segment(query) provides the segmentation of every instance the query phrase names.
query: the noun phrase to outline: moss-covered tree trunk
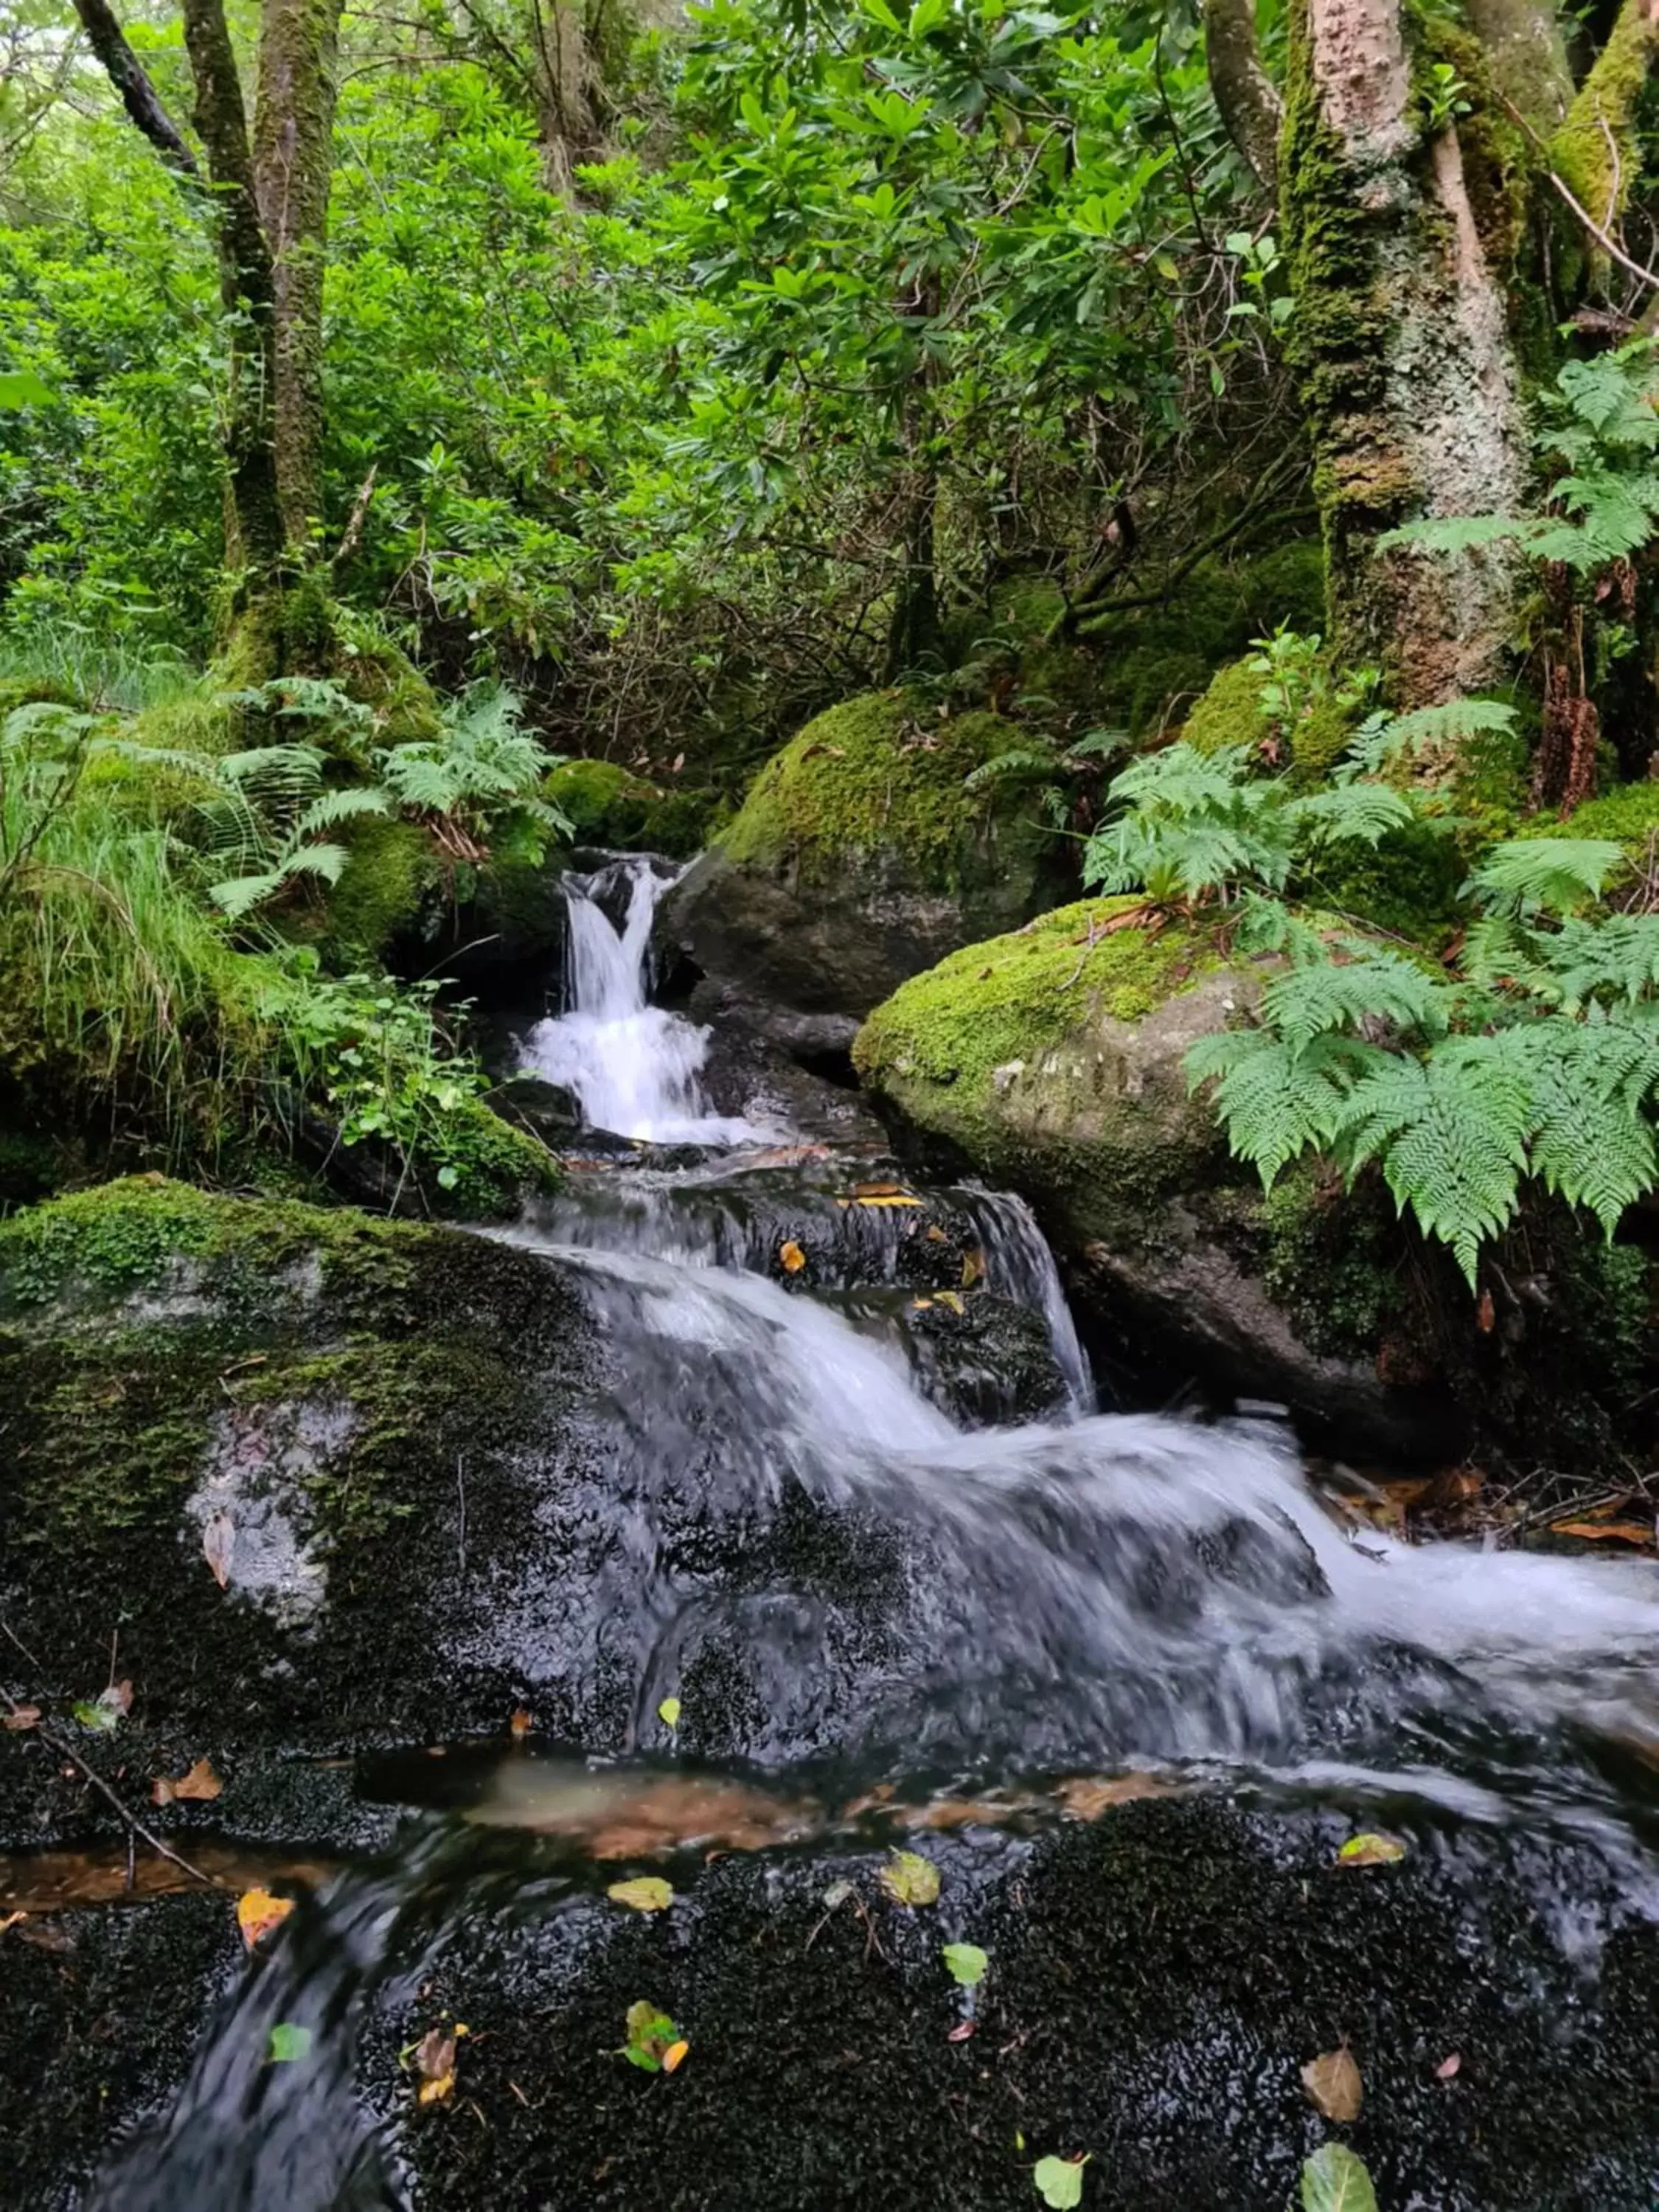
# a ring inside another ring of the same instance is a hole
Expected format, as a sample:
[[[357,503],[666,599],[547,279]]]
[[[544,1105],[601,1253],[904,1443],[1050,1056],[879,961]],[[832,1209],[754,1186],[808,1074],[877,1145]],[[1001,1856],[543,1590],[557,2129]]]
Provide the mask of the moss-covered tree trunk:
[[[322,517],[321,460],[324,425],[322,309],[341,0],[264,0],[252,163],[258,205],[272,270],[273,380],[272,443],[285,556],[291,568],[307,565]]]
[[[1290,76],[1279,172],[1296,304],[1296,352],[1315,451],[1316,485],[1327,541],[1333,629],[1344,653],[1383,665],[1400,704],[1422,704],[1490,686],[1504,674],[1518,584],[1513,563],[1491,550],[1443,556],[1378,545],[1385,532],[1411,520],[1516,511],[1526,487],[1527,442],[1504,288],[1504,242],[1478,220],[1466,170],[1465,138],[1483,119],[1431,116],[1419,76],[1427,71],[1404,0],[1298,0],[1292,12]]]

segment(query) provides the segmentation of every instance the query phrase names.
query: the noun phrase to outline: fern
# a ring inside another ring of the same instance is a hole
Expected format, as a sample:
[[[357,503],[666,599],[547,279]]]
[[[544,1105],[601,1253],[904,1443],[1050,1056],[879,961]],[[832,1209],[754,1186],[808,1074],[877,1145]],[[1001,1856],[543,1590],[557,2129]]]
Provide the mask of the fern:
[[[1328,1149],[1341,1123],[1342,1114],[1355,1079],[1388,1056],[1352,1036],[1318,1035],[1298,1048],[1266,1028],[1219,1033],[1200,1039],[1188,1050],[1184,1065],[1189,1090],[1215,1082],[1214,1103],[1224,1123],[1232,1152],[1257,1169],[1267,1188],[1291,1160],[1307,1151]]]
[[[1624,854],[1618,843],[1605,840],[1535,839],[1510,841],[1493,848],[1471,875],[1465,890],[1489,914],[1521,918],[1540,912],[1559,915],[1569,915],[1597,897]]]
[[[1461,699],[1393,717],[1380,713],[1366,719],[1349,749],[1348,758],[1335,770],[1339,780],[1349,780],[1361,774],[1378,775],[1397,761],[1409,760],[1431,751],[1458,751],[1473,738],[1509,733],[1515,722],[1515,708],[1498,701]]]
[[[1533,1083],[1512,1036],[1445,1041],[1426,1060],[1398,1057],[1363,1077],[1342,1104],[1333,1132],[1335,1150],[1351,1172],[1376,1159],[1401,1212],[1410,1208],[1425,1233],[1449,1245],[1473,1289],[1480,1244],[1505,1228],[1515,1214],[1533,1120]]]
[[[1530,1171],[1553,1192],[1594,1213],[1610,1239],[1626,1210],[1659,1180],[1653,1133],[1627,1088],[1608,1089],[1606,1062],[1598,1069],[1584,1044],[1591,1033],[1577,1024],[1564,1021],[1521,1033],[1533,1066],[1534,1122],[1529,1152]]]
[[[1375,848],[1385,836],[1415,819],[1415,810],[1407,796],[1380,783],[1355,781],[1333,787],[1286,803],[1285,818],[1293,832],[1301,833],[1309,845],[1317,848],[1350,840]]]
[[[1263,1019],[1294,1049],[1328,1032],[1360,1030],[1364,1025],[1385,1024],[1432,1037],[1446,1034],[1449,990],[1418,965],[1387,951],[1368,950],[1364,956],[1340,964],[1332,962],[1299,966],[1272,979],[1262,990]]]
[[[446,710],[441,736],[382,750],[375,757],[385,786],[399,805],[412,812],[452,823],[472,840],[485,839],[497,824],[514,817],[548,835],[571,836],[573,827],[562,811],[540,795],[541,781],[556,763],[541,743],[522,726],[522,704],[515,693],[502,684],[477,686]]]
[[[972,793],[1014,778],[1051,777],[1059,764],[1054,756],[1047,750],[1029,746],[1010,748],[984,761],[963,778],[963,788]]]
[[[1633,1005],[1659,982],[1659,915],[1614,915],[1597,922],[1568,917],[1550,936],[1537,936],[1540,981],[1556,986],[1564,1006],[1575,1010],[1603,993]]]

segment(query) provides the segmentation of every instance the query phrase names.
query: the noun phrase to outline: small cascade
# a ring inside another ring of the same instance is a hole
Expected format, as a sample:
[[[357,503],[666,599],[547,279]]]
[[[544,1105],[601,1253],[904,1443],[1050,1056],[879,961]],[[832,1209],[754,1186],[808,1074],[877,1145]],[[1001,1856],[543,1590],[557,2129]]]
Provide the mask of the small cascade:
[[[708,1048],[708,1031],[649,1002],[651,932],[659,901],[672,882],[649,854],[618,855],[589,875],[568,873],[562,881],[568,916],[568,1012],[537,1024],[526,1042],[526,1072],[572,1091],[588,1126],[617,1135],[663,1144],[690,1143],[722,1146],[770,1141],[778,1133],[708,1112],[699,1080]]]

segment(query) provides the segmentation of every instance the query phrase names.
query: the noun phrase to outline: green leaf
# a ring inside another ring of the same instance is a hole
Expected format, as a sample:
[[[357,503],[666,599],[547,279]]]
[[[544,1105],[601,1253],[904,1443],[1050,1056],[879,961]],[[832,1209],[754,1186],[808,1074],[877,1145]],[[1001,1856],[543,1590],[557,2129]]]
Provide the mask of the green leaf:
[[[665,2057],[680,2039],[680,2031],[672,2018],[642,1999],[630,2006],[625,2017],[627,2039],[621,2053],[633,2064],[645,2071],[662,2072]]]
[[[1059,2212],[1079,2206],[1082,2200],[1084,2169],[1088,2161],[1088,2154],[1073,2160],[1050,2154],[1039,2160],[1033,2171],[1033,2183],[1046,2205]]]
[[[277,2022],[270,2030],[267,2055],[270,2063],[291,2063],[304,2060],[309,2055],[313,2041],[313,2032],[308,2028],[289,2022]]]
[[[896,1849],[878,1876],[883,1887],[895,1902],[914,1909],[935,1904],[940,1893],[940,1876],[933,1863],[918,1853]]]
[[[56,396],[33,370],[0,371],[0,409],[15,409],[50,404]]]
[[[1348,1865],[1364,1866],[1397,1862],[1407,1855],[1407,1844],[1399,1838],[1377,1832],[1363,1832],[1348,1838],[1340,1847],[1337,1855],[1339,1863]]]
[[[671,1731],[677,1729],[681,1717],[682,1705],[680,1698],[677,1696],[669,1696],[661,1700],[657,1709],[658,1717]]]
[[[983,1948],[973,1944],[958,1942],[941,1946],[941,1954],[947,1969],[957,1984],[966,1988],[975,1987],[983,1979],[988,1966],[988,1955]]]
[[[1369,2174],[1362,2160],[1343,2143],[1325,2143],[1305,2161],[1302,2170],[1300,2192],[1303,2212],[1378,2212],[1377,2201]]]

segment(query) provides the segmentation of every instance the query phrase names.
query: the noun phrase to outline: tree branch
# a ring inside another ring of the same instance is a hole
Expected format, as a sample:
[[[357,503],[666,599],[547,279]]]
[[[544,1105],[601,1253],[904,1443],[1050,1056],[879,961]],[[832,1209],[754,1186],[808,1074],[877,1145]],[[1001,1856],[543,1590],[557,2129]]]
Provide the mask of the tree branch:
[[[1207,73],[1216,106],[1230,137],[1260,182],[1269,192],[1276,190],[1278,138],[1282,115],[1282,98],[1261,64],[1256,34],[1255,0],[1203,0]]]
[[[106,0],[75,0],[76,11],[93,50],[120,97],[129,117],[161,154],[161,158],[179,174],[195,179],[200,174],[193,155],[162,106],[144,69],[133,51]]]

